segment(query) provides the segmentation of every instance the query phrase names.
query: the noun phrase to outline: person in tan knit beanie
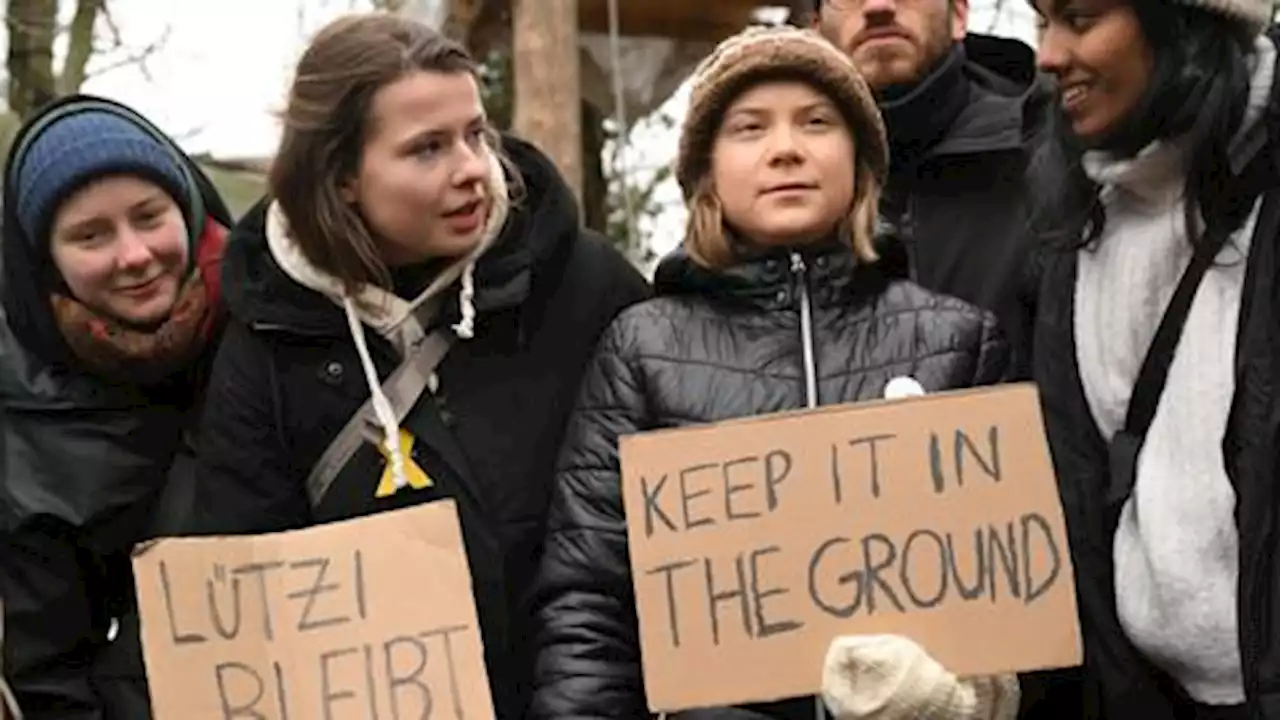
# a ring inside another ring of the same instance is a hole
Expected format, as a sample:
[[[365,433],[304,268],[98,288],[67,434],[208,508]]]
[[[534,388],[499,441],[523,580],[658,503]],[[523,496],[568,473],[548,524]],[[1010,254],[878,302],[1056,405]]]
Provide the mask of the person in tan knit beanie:
[[[540,626],[533,718],[648,718],[633,588],[660,580],[653,575],[631,577],[617,438],[638,432],[819,406],[993,383],[1009,376],[1010,349],[992,315],[954,298],[931,293],[908,279],[900,241],[877,233],[878,200],[888,164],[884,126],[870,91],[848,57],[811,29],[754,27],[724,41],[696,68],[675,171],[690,211],[683,247],[662,260],[655,277],[656,297],[624,312],[605,333],[587,375],[561,456],[534,610]],[[1013,678],[957,679],[906,636],[833,637],[821,696],[683,712],[672,718],[811,720],[817,715],[847,719],[952,718],[963,720],[1007,719],[1017,704],[1018,686]],[[752,637],[737,635],[717,641],[726,658]],[[705,627],[683,628],[681,639],[709,632]],[[724,626],[743,627],[726,614]],[[813,602],[794,592],[793,603]]]
[[[750,86],[770,78],[803,77],[814,86],[807,93],[825,93],[859,144],[851,157],[833,158],[841,165],[853,160],[852,207],[848,217],[852,248],[859,258],[872,261],[877,256],[871,244],[880,192],[888,166],[888,151],[884,125],[868,86],[845,55],[813,32],[804,29],[752,27],[720,44],[696,69],[691,88],[690,101],[681,130],[675,174],[689,207],[690,218],[684,247],[691,257],[709,267],[724,267],[733,261],[733,247],[723,230],[723,202],[737,202],[739,196],[729,188],[714,189],[711,176],[711,149],[722,129],[721,124],[730,105]],[[732,132],[749,135],[758,131],[753,126]]]

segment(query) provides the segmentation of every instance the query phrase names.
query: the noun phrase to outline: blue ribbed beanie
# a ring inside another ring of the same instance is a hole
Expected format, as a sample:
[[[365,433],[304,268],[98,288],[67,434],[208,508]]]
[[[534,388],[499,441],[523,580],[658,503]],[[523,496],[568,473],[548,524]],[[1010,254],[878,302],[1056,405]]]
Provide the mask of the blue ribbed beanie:
[[[28,241],[38,246],[48,246],[47,234],[59,205],[74,192],[96,178],[113,174],[135,174],[157,183],[175,198],[190,223],[193,210],[191,198],[195,190],[175,153],[151,132],[119,114],[100,108],[88,108],[54,119],[31,139],[19,158],[17,172],[10,177],[16,184],[16,217]]]

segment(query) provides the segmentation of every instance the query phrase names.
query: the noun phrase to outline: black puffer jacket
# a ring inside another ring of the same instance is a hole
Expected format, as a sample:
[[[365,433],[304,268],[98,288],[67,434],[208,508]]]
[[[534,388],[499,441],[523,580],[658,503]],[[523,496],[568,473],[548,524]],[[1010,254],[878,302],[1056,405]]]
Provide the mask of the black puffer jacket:
[[[832,248],[822,251],[766,256],[721,275],[702,270],[680,252],[664,260],[656,278],[659,297],[624,311],[605,334],[586,375],[561,457],[535,603],[538,656],[533,718],[647,717],[619,479],[618,436],[638,431],[708,422],[806,407],[806,381],[815,380],[819,405],[880,398],[887,382],[895,376],[913,376],[928,392],[998,382],[1009,372],[1009,350],[992,316],[960,301],[931,293],[901,277],[901,264],[888,261],[855,269],[848,249]],[[812,719],[815,701],[804,698],[756,708],[764,717]],[[805,343],[811,343],[813,364],[806,368]],[[811,322],[805,322],[805,301],[811,306]]]

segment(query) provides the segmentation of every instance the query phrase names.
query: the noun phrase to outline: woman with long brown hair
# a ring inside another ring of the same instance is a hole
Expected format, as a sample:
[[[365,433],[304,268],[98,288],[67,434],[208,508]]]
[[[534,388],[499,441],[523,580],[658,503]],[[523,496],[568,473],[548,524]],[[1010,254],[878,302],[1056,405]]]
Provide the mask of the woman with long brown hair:
[[[211,381],[219,398],[204,417],[196,529],[208,533],[258,533],[290,529],[452,497],[457,502],[471,564],[489,674],[499,718],[521,717],[530,684],[522,599],[537,564],[556,451],[580,376],[598,336],[618,310],[646,295],[644,279],[602,237],[581,229],[573,195],[549,160],[528,143],[494,133],[481,102],[477,65],[462,47],[418,21],[375,12],[341,18],[320,31],[300,58],[284,117],[284,135],[270,176],[270,194],[233,232],[224,279],[232,320]],[[410,362],[420,383],[411,392],[393,389],[387,377]],[[376,442],[364,442],[366,419],[378,429]]]

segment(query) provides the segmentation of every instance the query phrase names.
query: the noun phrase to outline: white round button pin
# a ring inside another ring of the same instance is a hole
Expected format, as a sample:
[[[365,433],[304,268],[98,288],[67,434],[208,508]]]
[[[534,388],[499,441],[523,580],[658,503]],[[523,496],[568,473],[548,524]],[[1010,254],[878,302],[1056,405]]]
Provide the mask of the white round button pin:
[[[909,376],[900,376],[892,378],[886,385],[884,392],[884,398],[888,400],[893,400],[911,397],[924,396],[926,393],[922,385],[915,379]]]

